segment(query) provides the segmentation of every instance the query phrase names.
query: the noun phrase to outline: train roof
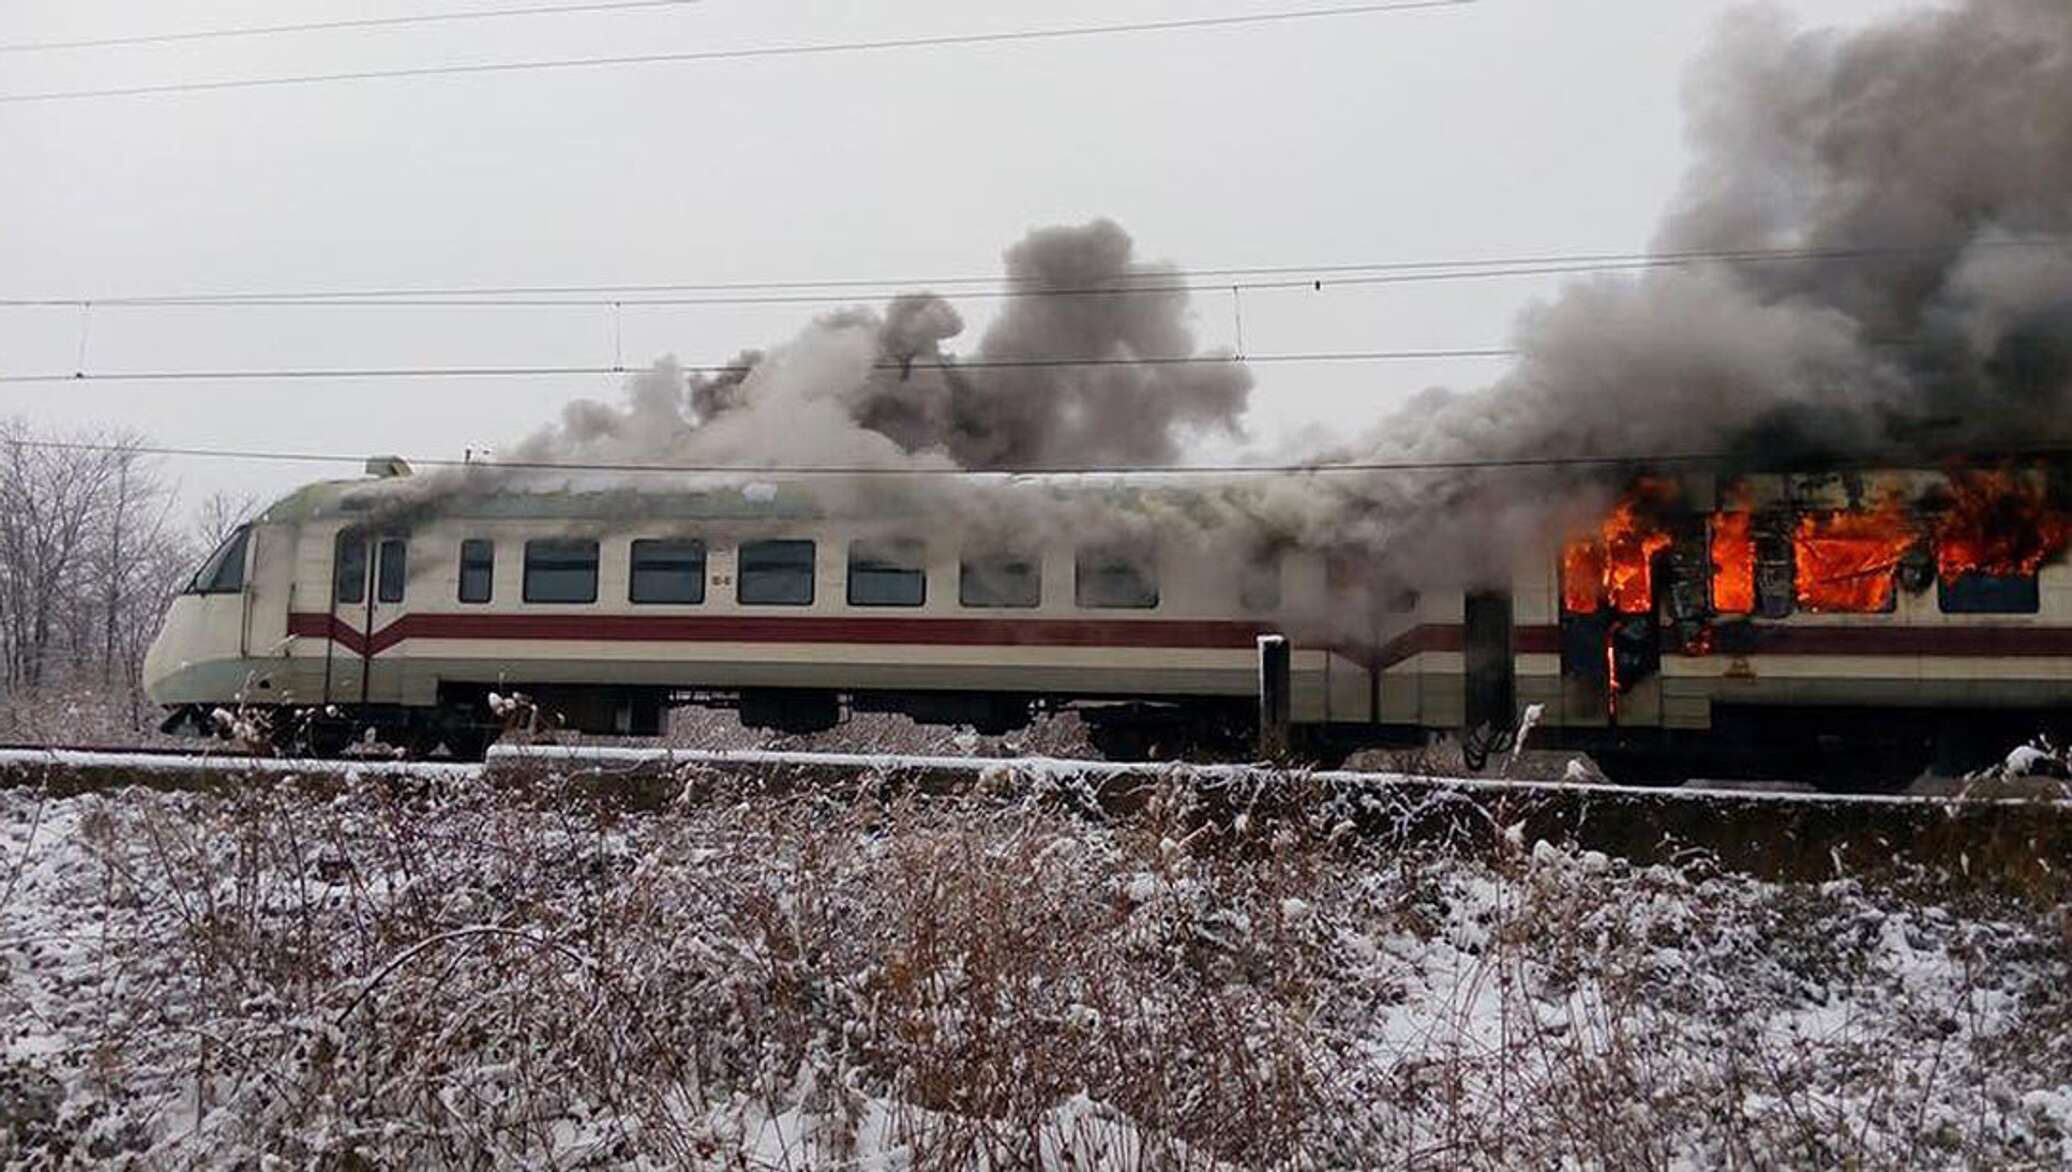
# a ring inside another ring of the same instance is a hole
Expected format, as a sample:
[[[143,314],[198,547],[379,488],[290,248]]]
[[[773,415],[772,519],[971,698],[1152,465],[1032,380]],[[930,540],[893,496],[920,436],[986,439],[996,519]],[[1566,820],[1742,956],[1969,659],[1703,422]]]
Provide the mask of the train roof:
[[[434,517],[464,519],[622,520],[633,516],[711,521],[767,521],[918,515],[944,498],[942,478],[912,474],[836,475],[687,473],[681,477],[598,473],[546,474],[484,466],[419,476],[389,475],[315,482],[295,490],[266,509],[259,518],[266,523],[306,523],[340,519],[403,523]],[[1120,511],[1146,511],[1159,507],[1184,509],[1214,496],[1246,493],[1256,486],[1126,482],[1112,475],[1033,476],[999,473],[959,481],[958,491],[970,494],[1037,494],[1057,502],[1093,503]]]

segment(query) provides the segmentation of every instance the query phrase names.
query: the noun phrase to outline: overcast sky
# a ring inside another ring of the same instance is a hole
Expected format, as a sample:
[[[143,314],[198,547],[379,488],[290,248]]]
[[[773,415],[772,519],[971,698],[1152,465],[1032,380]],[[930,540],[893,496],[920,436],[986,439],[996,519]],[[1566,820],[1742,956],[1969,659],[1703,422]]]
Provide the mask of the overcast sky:
[[[1680,75],[1735,4],[1723,0],[1486,0],[1470,6],[1215,29],[847,54],[453,76],[0,105],[0,297],[98,298],[216,292],[910,278],[997,273],[999,252],[1032,226],[1112,217],[1136,237],[1142,256],[1192,267],[1347,264],[1642,250],[1682,171]],[[1116,23],[1324,6],[1328,0],[1053,0],[1041,5],[708,0],[648,8],[54,52],[0,52],[0,94],[445,64],[658,53]],[[91,371],[565,365],[640,364],[668,352],[695,364],[781,341],[826,305],[629,307],[563,308],[0,308],[0,374],[70,372],[79,360]],[[0,385],[0,412],[58,428],[121,425],[168,445],[441,456],[509,444],[578,396],[616,397],[616,379],[600,377]],[[1253,353],[1502,346],[1518,308],[1556,287],[1542,278],[1244,294],[1244,348]],[[537,6],[549,0],[175,2],[3,0],[0,45],[341,18]],[[1353,433],[1418,388],[1488,382],[1499,359],[1260,368],[1248,442],[1273,447],[1306,427]],[[269,496],[337,468],[176,459],[164,466],[192,500],[221,487]],[[1852,24],[1919,5],[1888,0],[1801,0],[1777,5],[1807,24]],[[1204,345],[1236,345],[1231,297],[1196,302]],[[972,342],[994,306],[961,302]]]

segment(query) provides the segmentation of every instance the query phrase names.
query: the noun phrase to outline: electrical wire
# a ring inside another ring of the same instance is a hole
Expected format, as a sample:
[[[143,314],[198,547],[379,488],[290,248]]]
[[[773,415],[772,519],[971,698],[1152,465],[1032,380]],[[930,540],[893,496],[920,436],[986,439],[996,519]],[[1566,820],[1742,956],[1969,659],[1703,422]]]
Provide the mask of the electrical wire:
[[[930,466],[838,465],[746,465],[474,460],[430,457],[397,457],[414,467],[522,471],[697,475],[806,476],[989,477],[999,479],[1038,476],[1196,476],[1289,475],[1539,469],[1562,467],[1640,467],[1746,463],[1747,453],[1687,452],[1673,453],[1424,460],[1192,465],[1054,465],[996,469]],[[9,446],[115,454],[320,464],[366,464],[369,457],[335,453],[193,447],[0,438],[0,449]],[[2053,444],[1994,450],[1995,457],[2072,456],[2072,446]],[[1892,454],[1865,450],[1854,459],[1889,460]]]
[[[0,53],[23,53],[96,49],[328,31],[344,31],[434,23],[684,6],[697,3],[701,0],[596,0],[592,2],[529,7],[433,13],[213,29],[76,40],[0,44]]]
[[[88,89],[0,94],[0,105],[364,81],[661,64],[685,64],[1058,40],[1159,32],[1190,31],[1471,6],[1479,0],[1388,0],[1384,2],[1218,16],[974,33],[579,58],[540,59],[224,79]]]
[[[1123,296],[1265,290],[1288,290],[1670,268],[1718,264],[1734,266],[1872,260],[1946,252],[1937,246],[1856,247],[1852,248],[1789,248],[1642,253],[1589,253],[1527,257],[1189,269],[1145,274],[1140,282],[1120,275],[1110,284],[1058,287],[1039,279],[1005,276],[867,280],[855,279],[639,284],[500,286],[102,296],[88,297],[42,296],[0,297],[0,308],[319,307],[419,308],[606,307],[844,303],[860,299],[889,299],[907,292],[930,291],[949,299]],[[2072,235],[1975,240],[1971,248],[2056,248],[2072,246]],[[757,290],[844,290],[838,294],[748,293]],[[948,288],[984,283],[995,288]],[[1242,279],[1285,276],[1282,280]]]
[[[606,376],[643,372],[654,368],[617,365],[545,365],[539,366],[432,367],[97,371],[55,372],[0,375],[0,384],[36,384],[81,382],[230,381]],[[1301,352],[1255,355],[1221,354],[1170,356],[1001,359],[975,359],[963,361],[878,361],[871,369],[898,372],[1125,367],[1214,366],[1332,362],[1365,362],[1513,357],[1519,352],[1513,347],[1335,352]],[[685,374],[745,374],[756,368],[749,363],[674,366]]]

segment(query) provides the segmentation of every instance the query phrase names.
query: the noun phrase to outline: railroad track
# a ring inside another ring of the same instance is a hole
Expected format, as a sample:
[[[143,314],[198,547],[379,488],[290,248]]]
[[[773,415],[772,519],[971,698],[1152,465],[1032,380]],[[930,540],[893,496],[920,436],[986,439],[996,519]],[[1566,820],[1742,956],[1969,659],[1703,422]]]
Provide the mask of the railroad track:
[[[247,752],[211,747],[185,747],[86,744],[35,742],[0,742],[0,753],[76,753],[142,755],[157,757],[189,759],[211,757],[247,757],[252,755]]]
[[[1779,878],[1810,880],[1931,868],[2003,876],[2011,884],[2063,886],[2060,861],[2072,857],[2072,801],[2023,799],[1680,789],[1343,772],[1283,773],[1251,766],[1122,763],[1082,760],[497,745],[483,764],[271,758],[193,750],[112,751],[74,746],[0,747],[0,788],[36,787],[52,794],[117,793],[135,787],[220,793],[286,779],[336,793],[351,775],[410,783],[483,778],[578,808],[605,806],[624,812],[680,810],[686,802],[831,796],[838,801],[876,803],[894,791],[1060,804],[1090,819],[1124,822],[1154,813],[1227,832],[1277,819],[1407,846],[1435,840],[1529,850],[1535,841],[1566,842],[1638,865],[1692,862]]]
[[[1139,783],[1183,776],[1211,785],[1270,775],[1275,771],[1257,765],[1111,761],[1085,758],[1001,757],[768,750],[713,750],[604,746],[496,745],[481,764],[374,757],[286,758],[218,747],[144,747],[63,743],[0,743],[0,776],[35,769],[248,770],[335,773],[352,770],[443,775],[458,773],[558,773],[592,777],[765,772],[830,779],[868,775],[950,783],[1003,773],[1029,778],[1067,778]],[[2032,797],[1830,792],[1705,782],[1669,787],[1552,781],[1483,776],[1443,776],[1337,770],[1305,772],[1304,777],[1333,786],[1426,786],[1481,793],[1619,796],[1671,801],[1776,804],[1853,804],[1944,808],[1953,803],[2035,801]],[[2072,788],[2056,799],[2072,812]]]

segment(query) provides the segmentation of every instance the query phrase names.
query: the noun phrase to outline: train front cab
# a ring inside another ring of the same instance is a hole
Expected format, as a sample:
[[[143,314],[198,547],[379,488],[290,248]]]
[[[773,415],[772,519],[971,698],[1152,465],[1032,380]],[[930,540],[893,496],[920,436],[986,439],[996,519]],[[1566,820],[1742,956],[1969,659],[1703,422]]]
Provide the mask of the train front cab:
[[[215,708],[239,703],[270,704],[281,702],[294,688],[293,673],[283,672],[288,598],[292,589],[294,528],[261,520],[237,527],[220,542],[174,598],[145,658],[142,678],[147,697],[170,710],[167,730],[206,731],[206,718]]]

